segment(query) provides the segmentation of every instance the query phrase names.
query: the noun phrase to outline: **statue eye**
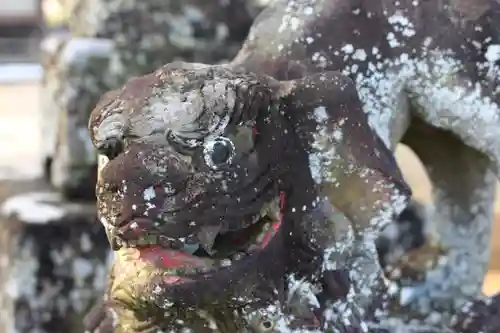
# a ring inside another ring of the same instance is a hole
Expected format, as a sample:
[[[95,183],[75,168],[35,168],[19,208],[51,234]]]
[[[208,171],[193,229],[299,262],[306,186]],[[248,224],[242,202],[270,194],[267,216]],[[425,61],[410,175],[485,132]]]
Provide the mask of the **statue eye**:
[[[116,138],[110,138],[103,142],[97,149],[99,153],[107,157],[111,160],[113,159],[123,152],[124,148],[123,142],[120,140]]]
[[[226,165],[230,164],[235,154],[235,148],[233,142],[229,139],[225,137],[220,136],[206,141],[204,147],[204,159],[208,166],[215,170]]]

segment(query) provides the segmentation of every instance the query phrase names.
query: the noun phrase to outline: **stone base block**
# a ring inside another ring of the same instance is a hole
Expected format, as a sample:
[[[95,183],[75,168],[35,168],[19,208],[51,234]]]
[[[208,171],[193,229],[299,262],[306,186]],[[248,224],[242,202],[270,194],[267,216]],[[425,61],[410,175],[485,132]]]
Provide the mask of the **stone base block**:
[[[83,332],[82,319],[97,298],[101,297],[105,284],[110,250],[104,231],[97,219],[95,204],[68,203],[61,199],[60,195],[35,182],[0,183],[0,201],[3,201],[0,210],[0,222],[2,226],[0,230],[0,333],[24,332],[70,333]]]

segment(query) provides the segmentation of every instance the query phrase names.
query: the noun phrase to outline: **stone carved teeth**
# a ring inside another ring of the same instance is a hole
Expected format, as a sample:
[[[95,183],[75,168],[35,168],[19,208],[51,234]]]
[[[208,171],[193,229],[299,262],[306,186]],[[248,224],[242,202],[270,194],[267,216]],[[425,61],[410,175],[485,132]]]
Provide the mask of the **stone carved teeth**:
[[[122,247],[124,247],[123,242],[122,240],[114,236],[112,236],[108,239],[110,239],[110,243],[111,247],[113,250],[117,250],[121,248]]]
[[[138,246],[155,245],[159,245],[165,248],[179,250],[187,247],[191,248],[187,251],[195,252],[195,249],[190,249],[198,246],[197,244],[188,244],[183,241],[184,240],[172,238],[161,235],[149,234],[151,235],[145,235],[137,239],[129,240],[124,240],[120,238],[115,237],[117,244],[124,247],[129,247],[134,248]]]
[[[110,227],[108,230],[110,237],[119,247],[135,248],[139,246],[152,245],[159,245],[165,248],[178,250],[182,250],[188,253],[193,254],[200,246],[206,248],[210,242],[207,238],[204,242],[198,238],[203,235],[191,235],[185,238],[173,238],[162,235],[146,235],[134,240],[124,240],[116,236],[116,232],[114,228]],[[265,238],[271,226],[271,221],[277,220],[280,216],[279,198],[276,198],[268,203],[264,204],[259,214],[254,217],[252,224],[260,221],[264,218],[269,219],[269,222],[263,224],[261,232],[256,236],[256,243],[250,246],[246,253],[240,252],[233,254],[229,260],[239,260],[254,250],[259,248],[256,244],[260,244]],[[213,235],[208,238],[213,238],[214,241],[216,236],[222,228],[214,226],[212,231]],[[205,250],[210,251],[210,249]]]
[[[168,276],[188,275],[192,275],[200,273],[206,273],[210,272],[213,268],[213,266],[211,265],[196,267],[195,267],[187,265],[186,266],[176,269],[168,269],[163,271],[161,275]]]
[[[266,215],[267,215],[273,220],[278,220],[280,216],[281,211],[280,206],[280,198],[278,197],[273,200],[267,205]]]
[[[145,235],[137,239],[129,240],[124,240],[118,237],[114,237],[117,244],[123,247],[134,248],[138,246],[155,245],[159,245],[166,248],[173,249],[178,249],[183,245],[178,243],[181,241],[160,235],[148,234],[150,235]]]
[[[215,241],[218,235],[220,234],[222,228],[219,224],[219,226],[210,226],[204,227],[197,233],[196,238],[196,239],[198,243],[207,253],[211,255],[215,253],[213,251]]]
[[[193,254],[200,248],[200,244],[191,244],[185,243],[182,248],[182,251],[191,254]]]
[[[256,244],[251,244],[253,245],[250,245],[248,249],[246,251],[247,254],[250,254],[256,251],[260,250],[260,246]]]
[[[238,252],[233,255],[232,254],[231,260],[236,261],[240,260],[246,256],[247,255],[243,252]]]
[[[218,264],[219,264],[219,267],[228,267],[232,265],[232,263],[231,259],[226,259],[228,258],[220,260]]]
[[[259,221],[263,218],[268,217],[274,220],[279,218],[280,210],[279,202],[279,198],[275,198],[270,202],[264,204],[260,211],[258,215],[254,216],[252,220],[252,224],[253,224]]]
[[[261,243],[262,243],[267,234],[268,231],[271,225],[270,223],[266,223],[265,225],[264,223],[262,230],[256,238],[256,243],[260,244]]]
[[[136,240],[130,240],[126,242],[127,246],[127,247],[136,248],[138,244],[138,241]]]

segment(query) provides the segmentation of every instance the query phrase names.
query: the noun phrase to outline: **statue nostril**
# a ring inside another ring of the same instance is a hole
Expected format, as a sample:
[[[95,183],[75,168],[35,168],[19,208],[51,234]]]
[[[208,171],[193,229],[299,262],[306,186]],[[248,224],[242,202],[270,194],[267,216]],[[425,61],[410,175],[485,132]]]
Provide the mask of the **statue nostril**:
[[[100,154],[102,154],[106,156],[111,160],[115,158],[121,153],[122,153],[124,149],[123,142],[120,140],[116,138],[110,138],[103,141],[97,149],[98,150]]]

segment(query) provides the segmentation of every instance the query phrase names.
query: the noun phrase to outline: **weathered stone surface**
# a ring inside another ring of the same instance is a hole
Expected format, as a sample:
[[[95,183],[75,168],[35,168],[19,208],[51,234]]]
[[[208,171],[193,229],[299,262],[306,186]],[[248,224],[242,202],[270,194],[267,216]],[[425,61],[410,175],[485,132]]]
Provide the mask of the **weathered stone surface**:
[[[103,91],[109,87],[115,85],[115,77],[109,74],[109,56],[112,52],[114,45],[112,41],[107,39],[85,38],[66,40],[60,40],[52,55],[47,54],[44,58],[45,74],[43,83],[44,99],[42,108],[43,116],[43,136],[46,173],[52,184],[68,198],[81,197],[92,198],[96,176],[95,169],[96,157],[87,134],[88,114],[100,97]]]
[[[391,318],[386,320],[382,323],[369,323],[370,333],[476,333],[480,332],[485,333],[495,333],[500,332],[500,294],[496,294],[488,297],[482,297],[469,302],[462,307],[457,313],[453,315],[451,321],[448,325],[441,327],[435,327],[431,325],[422,323],[415,321],[411,323],[406,323],[397,318]]]
[[[47,73],[44,82],[45,97],[43,109],[45,122],[44,131],[46,173],[52,184],[68,197],[93,197],[94,171],[96,163],[94,151],[90,147],[83,129],[90,113],[99,96],[125,82],[129,77],[146,74],[168,62],[179,60],[194,62],[215,63],[231,59],[236,53],[247,34],[253,19],[269,0],[233,0],[217,1],[195,0],[74,0],[70,26],[72,41],[61,41],[51,48],[44,48],[44,64]],[[100,46],[93,46],[82,49],[81,45],[89,41],[108,40],[114,46],[102,54]]]
[[[89,308],[102,293],[109,256],[109,249],[102,229],[96,220],[95,204],[68,203],[63,201],[57,193],[49,190],[39,182],[1,182],[0,187],[0,198],[3,202],[0,209],[2,228],[0,234],[0,332],[30,332],[65,333],[82,332],[82,318]]]
[[[455,331],[461,333],[475,333],[479,332],[486,333],[495,333],[500,332],[500,293],[495,294],[495,295],[471,302],[465,305],[457,315],[452,318],[452,326]]]
[[[254,0],[233,0],[217,1],[195,0],[82,0],[74,2],[70,29],[75,37],[110,38],[116,43],[117,51],[113,56],[117,67],[126,78],[147,73],[166,63],[176,59],[197,62],[213,63],[231,59],[236,53],[247,34],[254,17],[260,12],[266,2]]]
[[[41,52],[40,61],[43,68],[43,72],[41,88],[42,92],[41,97],[41,103],[42,121],[41,125],[42,157],[44,164],[44,170],[49,178],[49,173],[50,161],[54,154],[56,143],[57,132],[54,130],[57,123],[57,116],[56,97],[61,87],[62,81],[58,79],[58,71],[57,62],[62,49],[67,43],[71,37],[69,31],[63,34],[50,34],[41,41]]]

